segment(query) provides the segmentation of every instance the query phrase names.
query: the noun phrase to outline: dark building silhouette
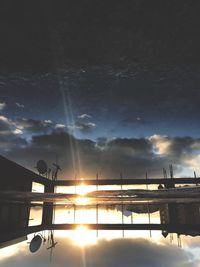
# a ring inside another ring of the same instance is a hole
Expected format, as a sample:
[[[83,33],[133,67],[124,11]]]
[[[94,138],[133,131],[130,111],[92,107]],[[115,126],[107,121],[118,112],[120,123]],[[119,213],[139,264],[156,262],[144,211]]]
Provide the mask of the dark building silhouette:
[[[160,218],[161,224],[167,224],[186,225],[199,225],[200,221],[200,204],[192,203],[194,204],[189,203],[191,204],[166,204],[161,206],[160,211]],[[200,230],[196,231],[197,230],[193,231],[189,230],[188,231],[184,231],[184,233],[180,231],[178,234],[190,235],[193,236],[200,235]],[[163,236],[167,237],[168,233],[165,231],[162,231]]]
[[[17,202],[9,202],[5,199],[0,198],[0,243],[2,247],[5,242],[5,245],[16,237],[16,243],[18,238],[16,235],[16,231],[22,230],[28,227],[29,221],[30,206],[28,202],[21,203]],[[25,192],[32,192],[32,182],[36,182],[46,184],[48,180],[44,178],[5,158],[0,155],[0,191],[13,191],[13,194],[15,194],[14,191]],[[21,241],[21,235],[20,238]]]

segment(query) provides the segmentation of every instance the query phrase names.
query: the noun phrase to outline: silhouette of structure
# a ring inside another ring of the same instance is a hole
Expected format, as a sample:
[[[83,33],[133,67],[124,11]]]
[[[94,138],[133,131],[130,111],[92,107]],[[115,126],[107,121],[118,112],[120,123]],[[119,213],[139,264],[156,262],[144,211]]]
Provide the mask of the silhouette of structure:
[[[102,180],[98,179],[92,180],[84,180],[85,185],[96,185],[97,191],[87,195],[92,198],[92,202],[95,207],[102,205],[122,205],[122,224],[99,224],[97,215],[97,224],[86,224],[87,228],[95,230],[161,230],[163,235],[166,236],[170,233],[184,234],[193,236],[200,235],[200,196],[198,187],[192,189],[188,188],[181,190],[175,188],[176,184],[187,184],[196,185],[200,182],[200,178],[174,178],[172,167],[170,167],[170,178],[150,179],[108,179]],[[58,180],[56,179],[50,180],[44,177],[24,168],[13,162],[1,156],[0,157],[0,167],[1,171],[0,184],[0,246],[6,246],[10,242],[14,243],[25,239],[28,234],[46,230],[65,230],[76,229],[79,224],[55,224],[53,221],[54,202],[58,199],[67,201],[75,207],[79,205],[75,201],[77,194],[55,194],[53,189],[57,186],[76,186],[82,183],[83,180]],[[160,211],[160,224],[152,224],[149,220],[149,224],[125,224],[123,220],[123,210],[140,213],[151,213],[156,211]],[[42,201],[43,212],[41,225],[33,226],[29,226],[29,218],[30,208],[36,201]],[[141,185],[154,184],[158,185],[158,190],[154,191],[146,190],[140,191],[134,190],[123,190],[122,185]],[[121,185],[121,190],[102,191],[98,191],[98,185]],[[44,194],[32,192],[32,182],[36,182],[44,185]],[[149,199],[153,199],[152,204],[140,204],[141,200],[148,203]],[[184,198],[189,198],[190,203],[184,203]],[[176,197],[175,204],[170,200]],[[167,192],[171,192],[166,199]],[[163,194],[166,198],[161,198]]]
[[[14,197],[16,192],[32,192],[32,183],[35,182],[45,185],[45,191],[48,192],[52,190],[50,181],[43,177],[34,173],[19,165],[1,156],[0,157],[0,192],[11,192],[11,199],[0,199],[0,243],[3,247],[3,244],[7,245],[13,242],[17,242],[26,239],[26,233],[23,233],[23,229],[27,229],[29,222],[29,216],[31,203],[25,199],[23,202],[12,202],[12,197]],[[51,210],[48,208],[49,202],[44,209],[44,222],[51,218]]]

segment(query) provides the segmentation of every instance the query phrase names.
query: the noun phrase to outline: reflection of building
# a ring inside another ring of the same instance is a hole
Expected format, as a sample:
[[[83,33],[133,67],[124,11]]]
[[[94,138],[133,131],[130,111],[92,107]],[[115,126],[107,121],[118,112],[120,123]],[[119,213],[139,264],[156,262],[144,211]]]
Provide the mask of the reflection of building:
[[[174,203],[172,204],[163,204],[160,209],[160,218],[161,224],[182,225],[198,225],[200,222],[200,204],[192,203],[186,204]],[[183,232],[181,232],[177,227],[177,234],[180,235],[180,234],[196,236],[196,235],[200,235],[200,231],[195,231],[187,230]],[[168,234],[168,231],[162,230],[162,234],[165,238]],[[160,184],[158,187],[159,190],[162,190],[164,187]],[[168,186],[169,188],[173,188],[174,186],[173,184]]]
[[[160,216],[161,224],[166,224],[185,225],[198,225],[200,222],[200,204],[193,204],[189,203],[191,204],[168,204],[162,205],[161,209],[160,210]],[[183,233],[179,233],[179,234],[198,235],[200,234],[200,231],[196,232],[191,231],[187,231]],[[168,232],[164,231],[161,233],[165,236],[167,236]]]
[[[1,190],[6,191],[31,191],[32,186],[32,182],[27,178],[27,170],[20,166],[0,156],[1,175],[0,180]],[[29,208],[21,203],[8,203],[5,201],[1,200],[0,205],[0,230],[8,233],[7,240],[5,238],[5,242],[9,240],[9,234],[17,229],[22,229],[28,225],[29,215]]]
[[[19,237],[23,236],[23,231],[18,237],[16,234],[17,231],[25,229],[28,225],[29,221],[29,213],[30,209],[29,204],[24,201],[24,203],[16,202],[9,202],[3,199],[0,199],[0,243],[1,247],[11,240],[15,239],[17,241]],[[0,168],[1,172],[0,177],[0,191],[12,191],[27,192],[31,192],[32,188],[32,183],[33,181],[41,183],[45,183],[45,178],[41,177],[36,174],[1,156],[0,157]],[[15,241],[12,242],[15,243]]]
[[[125,205],[126,209],[126,210],[134,212],[140,214],[148,213],[152,213],[156,212],[160,210],[160,205],[150,204],[136,204],[132,205]]]
[[[76,186],[82,182],[82,180],[77,181],[67,180],[52,181],[38,175],[0,156],[0,168],[1,172],[0,181],[0,246],[7,244],[11,241],[14,243],[25,238],[27,234],[47,229],[58,230],[75,229],[76,224],[52,224],[53,212],[53,207],[52,198],[44,197],[42,220],[42,224],[38,226],[28,227],[30,204],[32,198],[27,196],[32,189],[32,182],[40,183],[44,185],[45,193],[54,193],[54,187],[59,185],[64,186]],[[96,230],[163,230],[162,234],[166,237],[168,233],[173,233],[189,235],[200,235],[199,225],[200,221],[200,217],[199,213],[200,209],[200,204],[153,204],[150,201],[146,203],[144,201],[146,192],[143,197],[141,204],[137,204],[131,201],[124,205],[122,196],[115,202],[120,204],[110,204],[102,202],[106,209],[118,209],[126,216],[131,216],[131,223],[125,224],[122,216],[122,224],[110,224],[103,223],[91,224],[91,229]],[[118,185],[123,182],[129,185],[129,180],[100,180],[86,180],[86,185]],[[133,222],[133,213],[148,213],[149,217],[149,224],[138,224]],[[160,216],[161,224],[151,224],[150,217],[150,213],[160,211]],[[160,182],[163,182],[166,188],[174,188],[175,183],[173,179],[156,179]],[[181,181],[191,183],[197,183],[196,178],[192,180],[184,177]],[[135,181],[134,179],[130,184],[140,184],[141,180]],[[158,188],[161,190],[165,187],[161,183]],[[147,179],[143,180],[141,184],[145,184]],[[183,196],[187,199],[187,193]],[[159,200],[159,193],[156,198]],[[151,183],[155,183],[154,178]],[[95,199],[98,203],[98,198]]]
[[[5,230],[9,229],[11,230],[12,228],[17,229],[15,228],[21,229],[27,226],[28,225],[29,211],[29,207],[26,206],[22,204],[16,203],[1,203],[0,206],[0,226],[2,230],[5,229]]]

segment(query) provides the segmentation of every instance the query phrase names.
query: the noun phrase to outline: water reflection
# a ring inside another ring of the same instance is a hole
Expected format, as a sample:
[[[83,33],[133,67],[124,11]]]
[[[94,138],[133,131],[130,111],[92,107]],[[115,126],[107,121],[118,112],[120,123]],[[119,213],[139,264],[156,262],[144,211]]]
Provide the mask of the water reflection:
[[[42,244],[38,252],[38,256],[45,251],[47,256],[54,257],[61,247],[62,240],[65,239],[68,246],[73,246],[85,248],[93,246],[99,247],[104,242],[116,242],[124,240],[140,243],[141,238],[149,239],[156,244],[162,245],[171,244],[181,245],[179,236],[181,236],[183,246],[187,246],[188,240],[191,240],[189,236],[199,236],[199,203],[192,203],[191,198],[189,204],[176,201],[175,203],[163,203],[158,197],[159,203],[154,203],[148,199],[133,202],[135,192],[140,192],[137,194],[143,194],[143,191],[136,191],[139,189],[146,189],[146,185],[138,186],[123,185],[123,187],[118,185],[112,186],[98,186],[98,192],[96,186],[87,186],[83,183],[79,186],[57,187],[55,189],[56,194],[64,193],[71,197],[66,202],[59,198],[43,205],[43,201],[34,201],[21,203],[13,202],[2,206],[1,213],[5,209],[11,217],[20,219],[16,210],[22,214],[26,209],[26,223],[28,219],[27,227],[24,225],[16,229],[13,234],[14,225],[8,226],[5,221],[1,220],[1,224],[5,230],[9,231],[10,235],[9,239],[21,243],[0,250],[4,258],[17,255],[21,249],[24,254],[29,253],[29,244],[35,236],[42,236]],[[39,193],[44,192],[44,188],[38,184],[34,184],[32,188],[34,193]],[[151,185],[148,192],[154,194],[155,185]],[[44,214],[49,214],[48,220],[44,219]],[[4,247],[13,243],[4,243]],[[196,194],[197,186],[192,194]],[[174,196],[173,190],[168,192]],[[48,196],[48,201],[51,200],[52,196]],[[27,195],[28,201],[32,195]],[[182,195],[182,190],[178,192]],[[0,236],[4,237],[3,232]],[[4,218],[8,216],[4,214]],[[50,224],[45,223],[50,221]]]

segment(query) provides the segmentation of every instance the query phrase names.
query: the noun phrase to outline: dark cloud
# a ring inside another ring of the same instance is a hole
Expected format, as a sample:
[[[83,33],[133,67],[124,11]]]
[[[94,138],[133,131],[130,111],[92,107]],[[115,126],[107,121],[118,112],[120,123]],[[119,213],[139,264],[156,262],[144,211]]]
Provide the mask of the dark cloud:
[[[0,103],[0,111],[1,111],[7,106],[5,102],[1,102],[3,103]]]
[[[77,121],[75,124],[75,129],[77,129],[83,132],[87,132],[92,130],[96,128],[96,124],[92,122],[85,122]]]
[[[12,149],[27,145],[27,143],[25,139],[21,137],[22,132],[20,131],[22,130],[18,129],[13,121],[4,116],[0,116],[0,147],[1,153],[5,152],[6,151],[11,151]]]
[[[17,122],[18,127],[24,131],[27,131],[34,134],[35,133],[46,133],[50,131],[54,128],[54,125],[52,121],[50,120],[46,120],[42,121],[42,120],[29,119],[23,118],[18,118],[16,124]]]
[[[102,149],[106,147],[106,143],[107,144],[109,140],[107,138],[103,137],[98,137],[96,141],[96,145],[101,148],[102,148]]]
[[[3,116],[0,116],[0,130],[1,134],[6,134],[6,133],[11,131],[12,121],[10,121],[7,117]]]
[[[88,114],[84,114],[86,113],[79,115],[78,118],[81,119],[90,119],[92,116]]]
[[[165,136],[156,135],[146,138],[117,138],[109,140],[105,138],[101,138],[96,141],[85,139],[78,139],[63,131],[61,132],[53,132],[50,134],[38,135],[34,135],[30,143],[23,147],[16,147],[7,153],[3,151],[6,156],[21,163],[30,168],[33,168],[35,162],[40,158],[47,160],[50,166],[57,156],[62,167],[63,171],[60,176],[65,178],[74,177],[75,173],[86,178],[92,178],[98,172],[101,177],[118,178],[121,172],[125,178],[144,178],[146,171],[152,177],[161,177],[163,166],[167,169],[169,164],[174,164],[175,174],[179,175],[184,168],[188,168],[189,171],[199,171],[198,163],[200,151],[200,140],[189,137],[180,137],[172,138]]]
[[[118,138],[111,140],[108,144],[109,149],[127,149],[131,150],[130,152],[138,154],[141,154],[142,152],[142,156],[145,157],[152,154],[152,145],[150,141],[146,138]]]
[[[68,129],[72,131],[72,132],[77,130],[83,133],[85,133],[90,132],[96,128],[96,124],[95,123],[90,121],[90,120],[92,117],[93,116],[83,113],[85,114],[82,114],[78,116],[77,115],[77,120],[72,124],[68,126]]]
[[[26,107],[24,105],[17,102],[15,103],[17,107],[22,108]]]
[[[159,267],[177,267],[181,266],[188,267],[198,267],[198,262],[193,255],[186,251],[175,246],[159,245],[144,239],[116,239],[109,241],[101,240],[98,244],[83,248],[78,247],[72,244],[71,241],[63,238],[57,238],[58,244],[54,250],[51,266],[58,266],[62,267],[67,266],[71,267],[75,266],[77,267],[81,266],[94,267],[92,266],[101,267],[129,267],[133,266],[142,267],[150,266]],[[2,261],[4,267],[24,266],[28,266],[32,267],[37,265],[42,267],[49,266],[49,255],[45,248],[41,248],[40,251],[33,255],[28,252],[28,245],[27,248],[23,250],[19,253],[7,259]],[[23,258],[20,256],[23,251]]]
[[[167,136],[155,135],[154,135],[150,137],[150,139],[157,153],[161,155],[170,157],[173,161],[177,162],[187,158],[190,157],[198,155],[200,151],[200,140],[199,138],[185,137],[177,137],[171,138]]]

